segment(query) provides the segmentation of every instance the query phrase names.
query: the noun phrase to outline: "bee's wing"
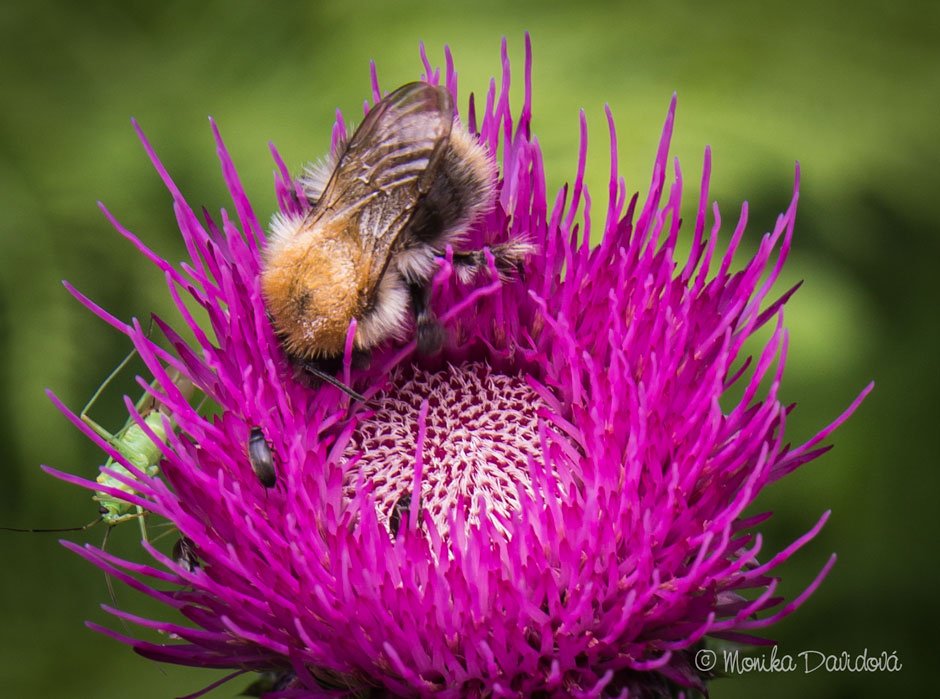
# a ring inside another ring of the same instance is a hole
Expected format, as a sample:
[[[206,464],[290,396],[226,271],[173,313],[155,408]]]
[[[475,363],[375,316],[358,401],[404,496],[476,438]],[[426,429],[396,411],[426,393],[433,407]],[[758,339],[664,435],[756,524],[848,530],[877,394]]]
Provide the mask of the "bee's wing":
[[[419,199],[431,186],[436,164],[443,153],[449,138],[453,120],[453,105],[449,92],[444,88],[417,82],[407,84],[385,97],[371,109],[346,146],[317,206],[319,216],[349,220],[349,228],[357,230],[363,250],[363,260],[368,270],[367,291],[371,292],[382,276],[397,238],[407,224]]]

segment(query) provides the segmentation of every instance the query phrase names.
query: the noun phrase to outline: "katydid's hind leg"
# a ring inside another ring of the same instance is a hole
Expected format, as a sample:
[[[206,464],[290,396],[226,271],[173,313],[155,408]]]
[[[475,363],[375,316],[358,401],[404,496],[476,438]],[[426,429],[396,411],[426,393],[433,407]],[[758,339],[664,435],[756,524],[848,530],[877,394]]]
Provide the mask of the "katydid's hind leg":
[[[131,360],[136,353],[136,349],[130,352],[117,366],[108,376],[91,397],[82,409],[79,418],[99,436],[110,443],[113,443],[115,436],[101,426],[87,414],[106,388]]]
[[[151,544],[157,544],[165,538],[178,532],[178,530],[172,522],[163,522],[156,524],[152,524],[147,531],[153,536],[149,540]],[[154,531],[163,530],[155,534]]]
[[[444,341],[444,331],[429,304],[430,284],[413,283],[408,285],[416,321],[416,339],[419,352],[425,355],[432,355],[440,351]]]
[[[116,437],[89,417],[83,412],[80,416],[81,420],[89,427],[100,437],[111,445],[115,444]]]
[[[116,594],[111,576],[107,571],[104,572],[107,590],[114,609],[118,609],[119,607],[116,597]],[[105,551],[109,540],[112,525],[109,524],[106,530],[102,541],[101,548],[103,552]],[[126,621],[123,617],[119,617],[120,622],[127,633],[131,633],[129,627]]]
[[[145,391],[139,400],[135,403],[135,410],[141,415],[145,415],[151,411],[156,404],[156,400],[154,396]],[[152,335],[154,323],[154,315],[151,315],[145,336],[149,339]],[[129,419],[122,431],[128,428],[132,421]],[[153,381],[150,386],[155,386],[156,381]],[[136,354],[136,348],[131,353]]]
[[[142,541],[149,541],[147,529],[145,521],[144,512],[143,508],[139,505],[134,506],[136,509],[138,522],[142,537]]]
[[[112,444],[116,437],[102,427],[89,417],[88,413],[104,391],[116,377],[127,365],[137,353],[136,347],[128,353],[99,386],[81,411],[79,418],[101,437]],[[136,407],[140,411],[151,397],[150,395],[145,393],[144,397],[139,401]],[[153,327],[153,319],[151,318],[146,335],[150,337]]]

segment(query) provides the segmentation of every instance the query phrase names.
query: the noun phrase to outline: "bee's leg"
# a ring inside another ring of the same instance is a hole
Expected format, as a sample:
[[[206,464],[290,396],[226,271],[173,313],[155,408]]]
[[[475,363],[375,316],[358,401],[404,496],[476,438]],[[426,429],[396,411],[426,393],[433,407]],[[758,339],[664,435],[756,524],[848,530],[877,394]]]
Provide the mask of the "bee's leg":
[[[496,268],[501,278],[508,279],[514,270],[520,278],[524,278],[523,262],[526,256],[534,252],[535,248],[529,243],[516,239],[488,247],[493,256]],[[453,262],[459,278],[465,283],[471,281],[476,274],[487,268],[487,262],[484,250],[453,252]]]
[[[430,355],[437,353],[442,347],[444,339],[444,331],[430,307],[429,302],[430,285],[426,283],[412,283],[408,285],[416,320],[416,337],[418,349],[421,354]]]
[[[312,388],[318,387],[323,382],[330,384],[357,401],[364,402],[365,398],[335,377],[342,367],[342,358],[308,360],[300,359],[294,362],[295,370],[295,378]]]
[[[469,282],[477,273],[486,268],[486,259],[482,249],[477,251],[461,252],[454,252],[452,258],[454,267],[458,277],[463,282]]]
[[[372,355],[371,351],[358,349],[354,349],[351,358],[351,365],[353,369],[360,370],[367,370],[371,365]]]
[[[333,375],[339,372],[342,367],[342,361],[340,357],[331,357],[329,358],[307,359],[301,359],[296,362],[295,366],[299,371],[307,374],[309,378],[322,380],[322,373]]]

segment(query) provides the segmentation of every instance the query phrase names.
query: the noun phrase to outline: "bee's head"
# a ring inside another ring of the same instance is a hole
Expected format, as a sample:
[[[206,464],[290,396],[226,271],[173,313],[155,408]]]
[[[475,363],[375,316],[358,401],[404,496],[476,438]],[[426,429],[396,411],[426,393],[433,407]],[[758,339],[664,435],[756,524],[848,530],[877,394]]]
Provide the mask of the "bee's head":
[[[326,226],[303,218],[291,219],[276,217],[271,228],[271,237],[265,252],[266,262],[261,278],[263,295],[275,329],[289,355],[300,360],[339,356],[343,353],[349,324],[361,311],[359,258],[361,251],[356,239],[346,234],[342,226]]]

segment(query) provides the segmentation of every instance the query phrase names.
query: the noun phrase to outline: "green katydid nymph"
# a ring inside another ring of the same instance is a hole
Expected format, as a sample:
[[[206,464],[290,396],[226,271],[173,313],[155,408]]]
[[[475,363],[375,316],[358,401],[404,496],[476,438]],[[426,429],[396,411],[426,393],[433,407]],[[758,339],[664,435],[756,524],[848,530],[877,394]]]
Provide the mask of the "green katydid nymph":
[[[168,436],[168,427],[171,431],[175,426],[171,416],[157,402],[150,393],[146,393],[135,403],[135,409],[156,441],[131,416],[116,433],[112,434],[90,417],[89,412],[108,386],[137,353],[135,349],[124,358],[97,389],[82,410],[79,417],[88,427],[117,451],[133,466],[149,476],[157,475]],[[54,532],[85,531],[103,521],[109,527],[134,519],[139,520],[143,539],[148,539],[143,517],[145,513],[141,507],[133,505],[117,496],[104,491],[97,491],[92,498],[99,504],[99,516],[90,523],[77,527],[28,529],[0,527],[4,530],[22,532]],[[117,478],[114,473],[131,480],[135,477],[126,467],[110,456],[95,481],[102,486],[131,494],[135,493],[133,486]],[[195,387],[190,380],[175,373],[174,382],[187,399],[193,392]],[[157,386],[155,380],[150,386]]]

